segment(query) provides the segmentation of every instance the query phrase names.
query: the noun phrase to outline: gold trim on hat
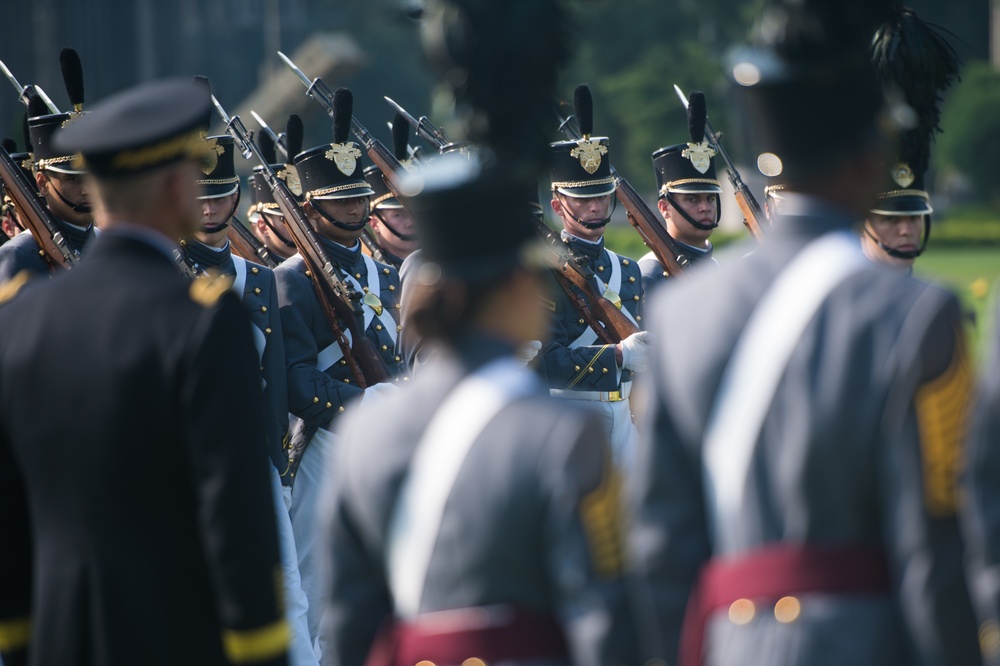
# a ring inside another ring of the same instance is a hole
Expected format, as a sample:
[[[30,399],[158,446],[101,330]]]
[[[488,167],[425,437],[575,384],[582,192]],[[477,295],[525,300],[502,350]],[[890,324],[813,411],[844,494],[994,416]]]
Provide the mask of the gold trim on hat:
[[[775,192],[783,191],[787,189],[787,186],[783,184],[776,184],[772,185],[769,185],[764,188],[764,192],[765,196]]]
[[[555,190],[561,188],[569,188],[571,189],[584,187],[597,186],[609,184],[615,184],[616,180],[614,176],[606,178],[587,181],[565,181],[553,182],[551,186],[552,190]]]
[[[600,167],[602,160],[602,155],[607,154],[608,150],[607,146],[602,144],[599,139],[580,139],[577,143],[577,147],[572,149],[570,152],[571,157],[577,158],[580,162],[582,168],[589,174],[594,174]]]
[[[110,165],[112,170],[136,170],[147,166],[164,162],[183,155],[195,158],[201,157],[205,154],[206,143],[202,137],[203,132],[198,129],[193,131],[164,140],[157,143],[135,149],[122,151],[115,156]]]
[[[281,207],[276,203],[269,202],[265,203],[260,203],[256,204],[258,210],[267,210],[278,209]]]
[[[324,154],[326,159],[334,162],[340,172],[348,176],[352,175],[356,169],[357,165],[357,159],[361,157],[361,152],[357,145],[352,142],[346,142],[344,143],[334,143],[330,144],[330,148]]]
[[[376,208],[383,202],[396,196],[394,193],[390,192],[374,199],[371,203],[372,208]]]
[[[36,163],[39,169],[43,169],[49,166],[75,161],[77,157],[75,154],[70,156],[65,156],[53,158],[48,158],[40,160]]]
[[[925,191],[912,189],[903,189],[879,193],[876,197],[879,200],[884,200],[888,199],[912,196],[921,198],[930,202],[929,194]]]
[[[239,177],[237,177],[222,179],[204,179],[196,180],[196,183],[200,185],[219,185],[232,184],[239,183]]]
[[[687,143],[688,148],[681,150],[681,156],[689,160],[698,172],[704,174],[711,168],[711,160],[717,153],[706,140],[700,143]]]
[[[361,182],[357,183],[352,183],[324,188],[311,191],[306,194],[307,199],[317,198],[332,193],[354,189],[358,189],[362,188],[367,189],[369,188],[367,182]]]
[[[708,179],[691,178],[672,181],[664,184],[660,189],[660,194],[664,194],[670,191],[670,189],[681,185],[694,184],[705,184],[720,187],[719,181],[715,179]]]

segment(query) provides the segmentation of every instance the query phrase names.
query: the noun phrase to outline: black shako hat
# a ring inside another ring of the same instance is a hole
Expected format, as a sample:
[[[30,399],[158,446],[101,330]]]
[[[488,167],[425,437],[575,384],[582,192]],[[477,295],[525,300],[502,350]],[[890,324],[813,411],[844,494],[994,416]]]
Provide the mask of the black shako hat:
[[[86,172],[81,166],[79,161],[74,153],[59,150],[52,145],[53,136],[56,131],[69,126],[83,115],[82,114],[59,113],[28,118],[28,131],[31,143],[30,148],[38,169],[67,174],[82,174]]]
[[[66,154],[80,153],[90,173],[99,178],[108,178],[128,176],[148,171],[185,159],[203,159],[208,145],[203,139],[209,123],[211,110],[210,94],[204,86],[182,79],[171,79],[141,85],[114,95],[54,134],[52,144],[56,150]]]
[[[407,209],[412,213],[420,240],[423,264],[420,275],[439,272],[441,276],[466,280],[484,280],[500,275],[516,266],[542,266],[540,241],[532,225],[532,212],[527,195],[528,183],[516,179],[505,169],[498,168],[483,170],[478,160],[451,153],[432,160],[413,174],[423,186],[419,194],[406,200]],[[488,201],[492,204],[484,210],[482,201]]]
[[[690,95],[688,114],[689,142],[661,148],[653,152],[652,159],[658,190],[660,196],[676,192],[721,194],[721,188],[717,179],[714,158],[717,152],[706,139],[705,132],[707,115],[704,94],[695,90]]]
[[[255,166],[249,181],[254,198],[256,210],[260,212],[280,215],[282,214],[264,175],[264,166]],[[303,192],[295,166],[290,164],[269,164],[270,168],[274,171],[277,177],[285,182],[289,190],[297,200],[301,200]]]
[[[239,178],[236,174],[234,159],[235,150],[233,137],[229,135],[206,136],[206,157],[201,169],[205,177],[196,181],[202,188],[202,194],[198,198],[203,200],[228,196],[239,190]]]
[[[401,209],[403,206],[396,197],[394,193],[389,189],[386,183],[381,170],[375,165],[370,165],[363,170],[364,177],[370,188],[373,192],[372,204],[372,208],[393,209]]]
[[[562,141],[550,144],[550,171],[552,191],[572,197],[589,198],[612,194],[615,190],[615,180],[611,173],[611,163],[609,153],[609,140],[605,137],[591,137],[578,140]]]

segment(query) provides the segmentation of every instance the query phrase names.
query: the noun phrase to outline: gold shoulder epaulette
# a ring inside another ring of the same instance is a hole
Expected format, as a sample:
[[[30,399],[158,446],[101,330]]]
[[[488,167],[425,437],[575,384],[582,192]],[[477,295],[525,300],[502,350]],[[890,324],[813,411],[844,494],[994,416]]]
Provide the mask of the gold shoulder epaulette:
[[[224,293],[232,287],[234,280],[231,276],[224,275],[214,271],[209,271],[195,279],[190,285],[189,294],[192,300],[206,308],[214,306]]]
[[[31,276],[30,272],[26,270],[22,270],[9,280],[0,284],[0,304],[6,303],[14,298],[29,280]]]

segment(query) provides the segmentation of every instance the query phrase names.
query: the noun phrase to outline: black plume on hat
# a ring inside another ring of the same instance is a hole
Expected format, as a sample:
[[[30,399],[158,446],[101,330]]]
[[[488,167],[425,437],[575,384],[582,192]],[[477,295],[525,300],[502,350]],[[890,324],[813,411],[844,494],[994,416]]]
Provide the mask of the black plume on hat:
[[[277,163],[275,142],[272,136],[269,132],[261,132],[258,136],[257,141],[258,147],[266,163],[271,164]]]
[[[296,155],[302,151],[304,134],[304,126],[301,117],[297,114],[290,114],[286,122],[285,132],[287,152],[290,162]]]
[[[2,144],[3,149],[7,151],[10,155],[17,152],[17,146],[15,141],[8,137],[3,139]]]
[[[75,49],[67,47],[61,50],[59,59],[63,79],[68,96],[74,111],[81,112],[84,102],[84,87],[82,65],[78,54]]]
[[[580,131],[583,136],[587,137],[593,134],[593,99],[589,87],[585,84],[579,84],[574,91],[574,111]]]
[[[338,144],[347,142],[350,133],[351,123],[353,115],[353,94],[348,88],[339,88],[334,92],[333,101],[333,142]]]
[[[409,125],[406,120],[401,114],[397,112],[394,117],[392,123],[392,138],[393,152],[397,160],[403,161],[408,158],[409,129]]]
[[[692,143],[699,144],[703,142],[705,138],[705,130],[707,118],[706,100],[703,92],[699,91],[692,91],[689,96],[688,113],[688,125],[690,138]]]
[[[894,89],[902,93],[906,102],[916,114],[916,126],[901,134],[897,161],[907,164],[915,176],[923,176],[929,165],[931,142],[939,131],[941,93],[959,79],[960,61],[954,49],[934,27],[922,21],[914,12],[896,1],[896,15],[877,29],[873,42],[872,57],[879,80],[888,91]]]

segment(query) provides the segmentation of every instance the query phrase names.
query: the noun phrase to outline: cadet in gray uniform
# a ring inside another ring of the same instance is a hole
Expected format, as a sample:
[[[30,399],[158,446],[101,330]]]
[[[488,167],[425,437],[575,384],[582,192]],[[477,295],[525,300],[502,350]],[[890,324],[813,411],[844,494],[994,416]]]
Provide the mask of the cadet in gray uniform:
[[[645,370],[648,351],[648,336],[643,330],[614,345],[596,344],[599,336],[588,324],[566,293],[557,287],[553,291],[548,341],[542,350],[542,368],[553,395],[563,398],[588,402],[600,413],[617,462],[625,464],[634,450],[636,433],[629,405],[633,374]],[[578,141],[557,142],[550,145],[552,208],[563,225],[562,238],[571,250],[585,260],[596,277],[595,291],[616,304],[641,329],[642,321],[643,289],[637,263],[604,248],[604,231],[611,218],[615,184],[611,171],[607,138],[586,136]]]
[[[181,241],[185,262],[199,273],[213,271],[232,278],[232,289],[239,297],[252,323],[251,329],[259,362],[267,439],[284,576],[286,616],[292,628],[290,659],[294,666],[317,664],[307,626],[307,600],[301,585],[297,556],[289,512],[290,505],[291,479],[289,468],[287,381],[283,336],[273,270],[233,254],[228,237],[229,224],[243,224],[235,216],[240,200],[239,179],[235,171],[233,138],[228,135],[206,137],[209,158],[202,170],[204,178],[199,180],[202,218],[200,228],[192,237]]]
[[[294,478],[291,513],[304,589],[309,599],[310,635],[317,637],[322,604],[318,575],[319,545],[315,527],[318,495],[334,444],[331,424],[350,402],[395,386],[385,383],[359,388],[319,301],[302,257],[297,254],[281,264],[275,271],[285,343],[290,413],[302,420],[292,438],[293,453],[302,459]],[[309,149],[296,156],[294,160],[306,202],[303,207],[330,262],[339,269],[342,281],[356,292],[364,315],[363,328],[393,377],[403,369],[397,350],[399,277],[395,270],[362,254],[359,237],[369,216],[369,198],[372,192],[362,175],[361,147],[347,139],[352,109],[338,109],[333,142]],[[347,322],[339,321],[342,330],[348,330]]]
[[[867,56],[878,8],[859,2],[777,4],[764,19],[781,41],[735,53],[729,67],[761,148],[781,158],[788,183],[772,234],[748,258],[700,273],[661,295],[651,328],[660,343],[652,359],[650,416],[635,467],[635,519],[630,546],[642,584],[644,656],[684,664],[976,664],[976,629],[963,573],[963,545],[957,524],[957,480],[964,436],[962,416],[970,387],[958,302],[952,294],[897,273],[880,270],[863,257],[854,225],[873,201],[886,145],[877,128],[886,108]]]
[[[704,262],[712,262],[713,247],[709,239],[721,217],[720,187],[715,170],[715,151],[705,138],[706,113],[703,94],[695,90],[691,95],[688,109],[690,142],[658,149],[651,155],[659,192],[658,209],[664,220],[668,234],[677,242],[691,266]],[[669,276],[652,251],[638,260],[646,295],[651,294],[653,288]]]
[[[426,344],[438,350],[410,385],[381,403],[364,404],[345,421],[324,511],[330,532],[327,556],[332,575],[324,654],[330,664],[360,664],[368,657],[382,664],[460,664],[472,656],[487,663],[604,664],[628,662],[634,646],[624,595],[618,505],[619,482],[599,419],[583,405],[550,400],[545,385],[515,356],[516,347],[540,336],[546,325],[546,311],[539,303],[543,284],[541,266],[530,263],[533,232],[526,204],[503,175],[484,173],[480,180],[427,189],[412,202],[422,240],[422,261],[410,285],[410,321]],[[493,202],[478,226],[468,227],[468,216],[482,200]]]
[[[56,225],[72,251],[80,253],[95,236],[92,211],[84,176],[86,172],[77,166],[74,155],[63,155],[51,145],[51,137],[56,130],[73,121],[77,114],[60,113],[28,118],[28,127],[34,164],[35,180],[39,193],[55,219]],[[23,270],[35,276],[52,274],[51,266],[39,255],[39,245],[32,234],[19,234],[0,247],[0,282],[9,280]]]

